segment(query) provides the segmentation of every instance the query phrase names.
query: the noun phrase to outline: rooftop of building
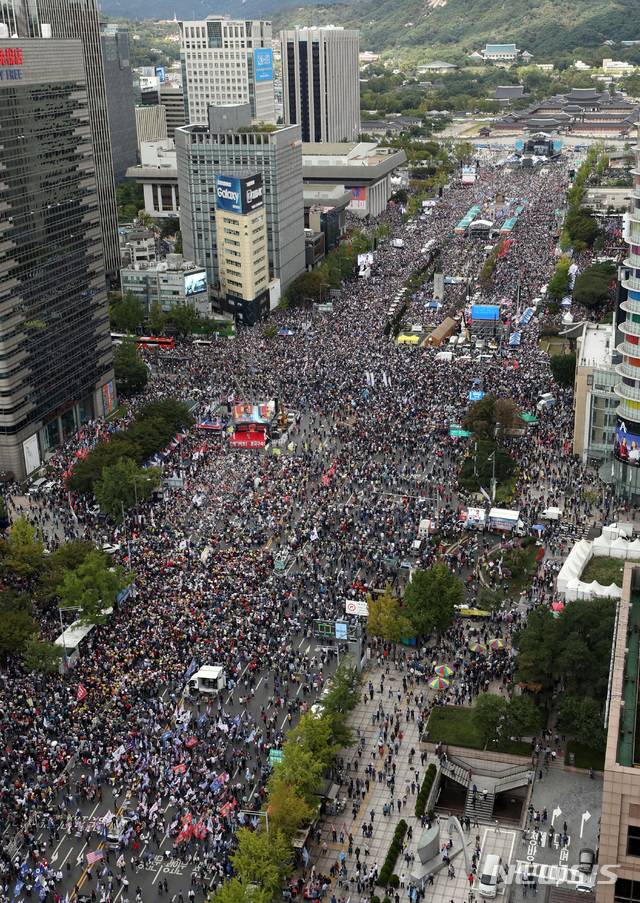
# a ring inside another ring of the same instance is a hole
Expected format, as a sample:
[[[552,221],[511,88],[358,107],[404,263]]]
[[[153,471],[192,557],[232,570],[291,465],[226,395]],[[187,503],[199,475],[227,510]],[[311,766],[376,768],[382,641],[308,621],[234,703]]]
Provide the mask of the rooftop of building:
[[[612,327],[608,324],[585,324],[582,340],[580,346],[580,358],[577,366],[584,367],[604,367],[611,363],[612,341]]]
[[[516,52],[516,44],[497,44],[495,45],[487,44],[483,52],[487,53],[506,52]]]
[[[377,144],[365,142],[351,143],[333,143],[303,142],[302,146],[303,160],[304,165],[314,165],[317,159],[317,165],[325,165],[372,166],[388,160],[399,151],[394,148],[380,148]]]

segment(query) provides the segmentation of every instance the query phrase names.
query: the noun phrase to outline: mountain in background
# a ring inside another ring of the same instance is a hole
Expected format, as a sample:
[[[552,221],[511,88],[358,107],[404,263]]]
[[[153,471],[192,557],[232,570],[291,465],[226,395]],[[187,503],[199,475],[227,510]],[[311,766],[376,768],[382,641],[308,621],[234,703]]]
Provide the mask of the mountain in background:
[[[421,51],[429,56],[462,57],[488,43],[516,43],[519,48],[540,57],[581,48],[597,47],[605,41],[640,40],[640,5],[637,0],[351,0],[345,3],[306,3],[302,0],[283,6],[281,0],[190,0],[102,0],[100,10],[109,16],[139,19],[148,18],[191,18],[202,19],[211,14],[224,14],[240,18],[264,18],[273,21],[274,35],[281,28],[299,25],[340,25],[361,30],[361,50],[377,52],[392,49]],[[615,46],[603,49],[603,55],[615,57]]]
[[[307,5],[303,8],[281,7],[272,14],[274,29],[299,25],[319,25],[329,23],[360,29],[362,50],[380,52],[386,49],[435,50],[445,57],[464,55],[483,48],[486,43],[516,43],[517,47],[540,57],[582,47],[597,47],[605,41],[640,40],[640,20],[638,0],[352,0],[348,3]],[[607,47],[605,56],[615,56],[615,47]]]

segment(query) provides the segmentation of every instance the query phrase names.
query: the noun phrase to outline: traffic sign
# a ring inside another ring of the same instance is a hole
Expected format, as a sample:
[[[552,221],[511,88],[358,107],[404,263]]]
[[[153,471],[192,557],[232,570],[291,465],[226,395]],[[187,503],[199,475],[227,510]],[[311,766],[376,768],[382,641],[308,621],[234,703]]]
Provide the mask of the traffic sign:
[[[269,755],[270,764],[280,763],[283,758],[283,751],[281,750],[271,749]]]

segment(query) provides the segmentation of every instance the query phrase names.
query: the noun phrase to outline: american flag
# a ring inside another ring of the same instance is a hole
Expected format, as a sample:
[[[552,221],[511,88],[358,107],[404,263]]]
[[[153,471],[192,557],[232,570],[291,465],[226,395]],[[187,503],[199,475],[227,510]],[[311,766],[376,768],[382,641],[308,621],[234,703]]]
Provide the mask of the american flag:
[[[94,852],[90,852],[86,854],[89,867],[93,866],[94,863],[103,859],[103,852],[101,849]]]

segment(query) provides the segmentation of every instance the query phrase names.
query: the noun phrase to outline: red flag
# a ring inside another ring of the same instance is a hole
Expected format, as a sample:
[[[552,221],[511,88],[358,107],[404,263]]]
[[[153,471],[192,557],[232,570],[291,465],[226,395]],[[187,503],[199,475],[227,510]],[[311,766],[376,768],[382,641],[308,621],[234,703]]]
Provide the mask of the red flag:
[[[182,763],[174,767],[174,773],[177,775],[184,774],[186,771],[186,764]]]
[[[77,693],[77,698],[78,702],[81,702],[86,697],[87,693],[86,689],[79,682]]]

